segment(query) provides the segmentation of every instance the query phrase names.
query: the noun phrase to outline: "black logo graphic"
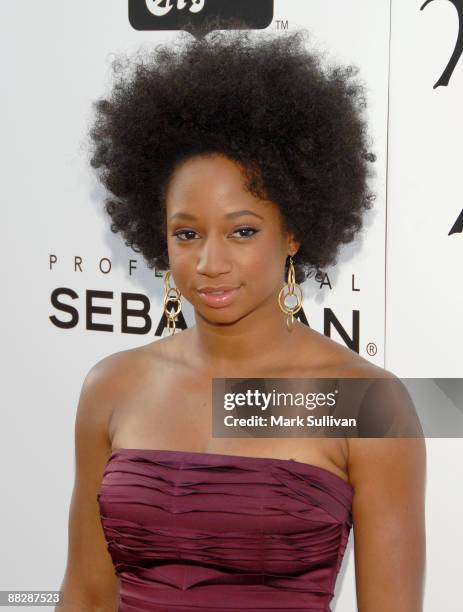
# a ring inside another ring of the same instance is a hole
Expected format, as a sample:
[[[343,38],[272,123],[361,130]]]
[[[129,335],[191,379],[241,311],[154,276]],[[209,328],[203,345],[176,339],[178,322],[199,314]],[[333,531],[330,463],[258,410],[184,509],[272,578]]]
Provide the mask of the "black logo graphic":
[[[457,39],[454,50],[448,63],[442,74],[433,87],[435,89],[440,86],[447,86],[453,73],[455,68],[458,63],[463,52],[463,0],[449,0],[455,7],[458,13],[459,27]],[[463,210],[462,210],[447,235],[463,232]],[[432,0],[426,0],[420,8],[422,11]]]
[[[447,86],[455,68],[463,52],[463,0],[449,0],[455,7],[458,13],[459,25],[459,29],[455,48],[449,61],[445,69],[440,77],[433,87],[434,89],[440,86]],[[420,8],[422,11],[432,0],[427,0]]]
[[[450,235],[454,233],[462,233],[463,231],[463,209],[462,209],[454,224],[450,230],[448,235]]]
[[[196,26],[210,20],[211,24],[216,20],[229,20],[238,19],[246,24],[249,29],[263,29],[269,26],[273,19],[274,5],[273,0],[129,0],[129,22],[135,30],[188,30],[188,25]]]

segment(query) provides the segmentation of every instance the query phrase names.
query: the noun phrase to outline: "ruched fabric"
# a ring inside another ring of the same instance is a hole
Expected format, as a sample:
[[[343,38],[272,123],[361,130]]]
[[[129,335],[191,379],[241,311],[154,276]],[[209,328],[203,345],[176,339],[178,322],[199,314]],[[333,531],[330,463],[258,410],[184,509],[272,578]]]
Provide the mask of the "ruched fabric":
[[[353,490],[350,484],[326,469],[292,460],[152,449],[117,449],[109,457],[97,497],[107,546],[120,582],[119,612],[153,611],[158,612],[215,612],[245,610],[272,612],[292,612],[329,611],[335,583],[352,525],[351,510]]]

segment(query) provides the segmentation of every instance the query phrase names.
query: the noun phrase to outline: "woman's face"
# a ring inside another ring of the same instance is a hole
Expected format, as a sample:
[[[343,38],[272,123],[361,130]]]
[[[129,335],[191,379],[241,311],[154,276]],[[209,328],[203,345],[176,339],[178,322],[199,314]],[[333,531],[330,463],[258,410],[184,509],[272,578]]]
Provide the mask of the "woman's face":
[[[202,317],[213,322],[231,323],[247,315],[272,300],[275,307],[279,310],[277,299],[279,290],[284,282],[284,268],[287,255],[295,253],[299,245],[283,232],[280,211],[274,203],[258,199],[245,188],[245,180],[239,165],[223,155],[216,154],[207,156],[190,158],[176,169],[169,183],[166,195],[167,235],[168,255],[174,284]],[[213,289],[226,291],[221,294],[211,295]]]

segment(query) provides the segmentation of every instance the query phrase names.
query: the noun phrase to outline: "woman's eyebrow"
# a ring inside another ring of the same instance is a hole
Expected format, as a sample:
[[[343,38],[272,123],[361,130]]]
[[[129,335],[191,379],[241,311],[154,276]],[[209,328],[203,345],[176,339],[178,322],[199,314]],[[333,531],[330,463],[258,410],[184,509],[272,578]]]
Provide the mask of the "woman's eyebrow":
[[[260,215],[250,210],[241,210],[239,211],[235,211],[224,215],[225,218],[234,218],[239,216],[248,215],[252,215],[257,217],[263,220],[264,218]],[[179,212],[170,216],[170,220],[177,218],[192,220],[197,220],[197,217],[189,213]]]

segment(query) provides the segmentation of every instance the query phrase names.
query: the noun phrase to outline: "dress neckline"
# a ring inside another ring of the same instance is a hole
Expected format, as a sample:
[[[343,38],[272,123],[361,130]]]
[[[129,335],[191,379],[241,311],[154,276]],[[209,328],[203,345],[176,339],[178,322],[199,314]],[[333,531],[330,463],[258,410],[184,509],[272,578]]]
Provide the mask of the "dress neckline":
[[[317,472],[335,480],[342,485],[352,494],[353,490],[351,483],[347,481],[340,476],[329,470],[320,466],[291,459],[286,459],[267,457],[248,456],[207,452],[165,449],[139,448],[132,448],[121,447],[112,450],[107,462],[115,455],[119,453],[135,453],[140,454],[145,452],[158,454],[163,453],[172,455],[189,456],[199,459],[218,459],[229,458],[236,461],[243,462],[255,461],[262,462],[269,462],[278,464],[285,463],[295,464],[311,471]]]

